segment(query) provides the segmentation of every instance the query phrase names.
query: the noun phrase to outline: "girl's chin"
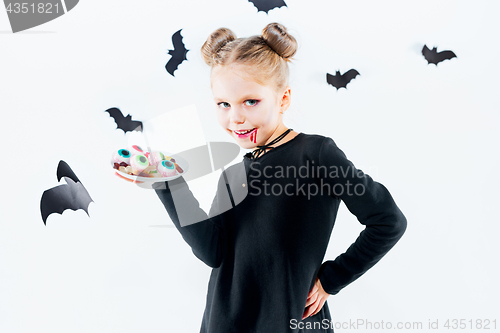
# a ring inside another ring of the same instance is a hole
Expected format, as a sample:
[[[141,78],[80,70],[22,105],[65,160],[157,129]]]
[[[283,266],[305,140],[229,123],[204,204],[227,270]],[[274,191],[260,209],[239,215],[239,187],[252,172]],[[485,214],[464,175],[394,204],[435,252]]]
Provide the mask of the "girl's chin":
[[[246,149],[250,149],[256,147],[256,144],[249,141],[242,141],[244,140],[235,139],[236,143],[242,148]]]

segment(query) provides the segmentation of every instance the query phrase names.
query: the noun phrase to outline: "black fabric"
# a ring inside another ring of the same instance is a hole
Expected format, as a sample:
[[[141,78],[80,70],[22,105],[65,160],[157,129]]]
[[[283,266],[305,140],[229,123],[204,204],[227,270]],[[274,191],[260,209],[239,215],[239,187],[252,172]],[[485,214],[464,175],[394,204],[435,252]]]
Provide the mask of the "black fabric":
[[[318,276],[326,293],[335,294],[358,278],[377,262],[397,243],[406,229],[407,221],[387,189],[352,164],[331,138],[313,134],[301,133],[254,160],[244,156],[243,161],[226,169],[220,178],[217,192],[208,216],[201,208],[182,177],[167,183],[155,185],[157,193],[173,222],[196,256],[212,268],[201,329],[201,333],[237,333],[334,332],[327,301],[319,313],[301,322],[308,294]],[[366,228],[348,249],[334,260],[323,261],[341,200]],[[193,220],[202,221],[182,226],[177,210],[188,210]],[[221,209],[221,202],[229,202],[228,195],[236,205],[230,209]],[[241,169],[244,173],[245,184],[241,184]],[[183,203],[174,206],[173,193],[176,203]]]

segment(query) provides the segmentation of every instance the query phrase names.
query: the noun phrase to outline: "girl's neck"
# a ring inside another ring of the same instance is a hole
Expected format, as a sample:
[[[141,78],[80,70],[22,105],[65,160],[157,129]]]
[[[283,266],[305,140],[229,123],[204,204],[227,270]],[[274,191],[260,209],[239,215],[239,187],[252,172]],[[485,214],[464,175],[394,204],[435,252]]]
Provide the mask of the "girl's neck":
[[[266,141],[264,144],[265,145],[269,144],[271,142],[276,138],[281,135],[289,129],[286,126],[282,125],[283,126],[278,126],[277,128],[272,134]],[[289,141],[299,134],[293,130],[291,130],[287,135],[277,142],[270,147],[276,147]],[[252,149],[255,150],[259,148],[255,147]],[[265,148],[268,149],[270,148]]]

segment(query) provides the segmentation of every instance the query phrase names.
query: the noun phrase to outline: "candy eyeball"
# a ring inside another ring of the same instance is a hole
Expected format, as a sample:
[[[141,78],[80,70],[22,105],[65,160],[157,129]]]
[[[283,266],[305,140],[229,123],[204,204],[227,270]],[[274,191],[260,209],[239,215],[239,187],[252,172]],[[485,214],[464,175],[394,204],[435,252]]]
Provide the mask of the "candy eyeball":
[[[131,155],[144,155],[145,153],[145,152],[140,146],[136,145],[132,145],[130,148],[130,151]]]
[[[129,150],[125,149],[120,149],[113,154],[113,162],[119,164],[123,162],[129,164],[129,162],[131,155]]]
[[[139,145],[133,145],[128,149],[119,149],[113,153],[112,160],[113,168],[123,173],[124,173],[141,177],[153,177],[157,178],[166,177],[171,177],[184,172],[171,156],[169,156],[160,151],[151,151],[149,147],[148,151],[144,151]]]
[[[173,163],[168,160],[162,160],[158,165],[157,169],[160,174],[165,177],[167,177],[174,176],[176,173],[176,171],[174,163]]]
[[[146,156],[144,155],[134,155],[130,160],[130,164],[133,170],[133,173],[139,173],[141,172],[149,166],[149,162]]]

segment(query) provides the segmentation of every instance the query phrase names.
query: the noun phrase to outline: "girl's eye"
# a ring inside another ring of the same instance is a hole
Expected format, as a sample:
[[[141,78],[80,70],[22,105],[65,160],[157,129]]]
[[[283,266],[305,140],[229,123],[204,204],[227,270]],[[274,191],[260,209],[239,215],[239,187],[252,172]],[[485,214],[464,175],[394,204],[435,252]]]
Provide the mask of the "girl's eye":
[[[225,102],[221,102],[216,105],[218,105],[222,107],[223,108],[227,108],[229,107],[229,103]]]
[[[251,99],[252,100],[248,100],[244,102],[249,106],[253,106],[257,104],[258,102],[257,100]]]

